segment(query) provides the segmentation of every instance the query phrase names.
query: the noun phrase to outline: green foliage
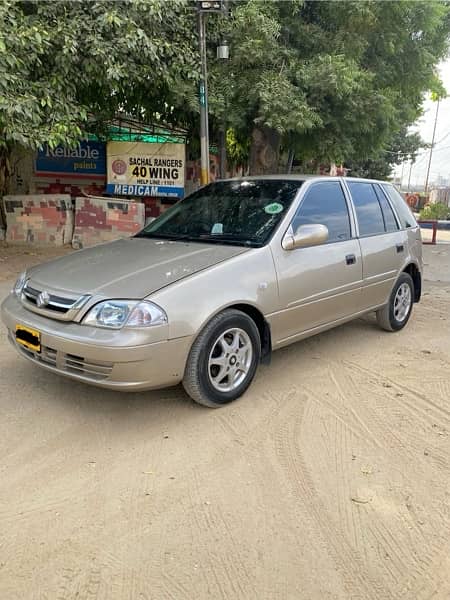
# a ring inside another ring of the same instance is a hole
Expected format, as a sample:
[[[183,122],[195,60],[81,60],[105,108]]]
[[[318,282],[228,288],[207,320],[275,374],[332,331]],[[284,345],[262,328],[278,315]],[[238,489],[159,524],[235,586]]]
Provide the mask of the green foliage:
[[[282,149],[294,151],[297,160],[322,162],[351,161],[355,171],[386,173],[403,155],[416,152],[420,142],[406,135],[407,126],[418,117],[424,93],[429,90],[442,98],[443,90],[434,68],[447,51],[450,26],[449,3],[435,0],[404,0],[395,2],[346,0],[340,2],[301,0],[229,0],[230,18],[213,14],[208,17],[209,81],[212,138],[226,115],[230,156],[235,163],[248,159],[253,128],[275,130]],[[6,154],[12,143],[30,147],[75,143],[85,132],[102,132],[104,124],[120,111],[148,122],[160,119],[175,126],[187,126],[196,137],[198,129],[197,85],[199,74],[195,5],[192,0],[2,0],[0,4],[0,146]],[[231,60],[219,62],[215,56],[216,43],[225,35],[230,43]]]
[[[250,150],[250,142],[249,138],[239,139],[238,138],[234,129],[230,128],[226,133],[227,154],[229,165],[234,167],[237,166],[242,166],[247,163]]]
[[[450,210],[448,206],[442,203],[437,203],[429,204],[422,209],[420,213],[420,219],[425,220],[444,220],[450,218]]]
[[[427,146],[421,139],[418,133],[408,133],[407,128],[403,127],[401,131],[394,133],[391,138],[385,149],[373,153],[371,157],[344,161],[345,165],[349,170],[350,175],[356,177],[363,177],[377,179],[389,179],[394,165],[398,165],[407,160],[414,161],[419,149]]]
[[[0,144],[17,143],[35,148],[46,142],[51,146],[75,143],[87,129],[92,130],[120,111],[148,120],[159,116],[170,118],[184,107],[198,74],[194,15],[191,6],[183,0],[173,0],[169,3],[159,0],[30,1],[4,0],[0,3]]]
[[[275,2],[252,0],[231,1],[231,19],[210,25],[217,41],[222,33],[231,41],[231,59],[223,64],[211,59],[211,112],[218,117],[225,112],[232,127],[242,135],[248,135],[255,126],[267,126],[282,134],[282,146],[295,151],[296,158],[306,161],[313,159],[318,162],[377,161],[386,173],[394,161],[384,159],[385,152],[397,153],[395,135],[405,138],[405,128],[417,119],[425,91],[433,90],[442,96],[442,87],[435,73],[436,64],[446,55],[450,28],[449,3],[432,0],[404,0],[395,2],[347,0],[338,3],[330,1],[295,1]]]

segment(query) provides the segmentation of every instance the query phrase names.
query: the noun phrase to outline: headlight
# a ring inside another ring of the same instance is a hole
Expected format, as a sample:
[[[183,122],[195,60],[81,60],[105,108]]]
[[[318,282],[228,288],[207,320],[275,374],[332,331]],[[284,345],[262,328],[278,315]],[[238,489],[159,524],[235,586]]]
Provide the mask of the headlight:
[[[16,297],[20,298],[21,295],[24,287],[27,280],[27,273],[23,271],[19,277],[16,282],[12,291],[12,293],[17,296]]]
[[[160,307],[150,302],[144,301],[140,302],[129,300],[108,300],[100,303],[93,307],[83,321],[84,324],[99,327],[119,329],[125,326],[130,327],[145,327],[164,324],[167,323],[167,315]]]
[[[168,320],[167,316],[164,310],[155,304],[150,302],[144,301],[137,304],[131,313],[126,325],[128,327],[144,327],[165,324]]]

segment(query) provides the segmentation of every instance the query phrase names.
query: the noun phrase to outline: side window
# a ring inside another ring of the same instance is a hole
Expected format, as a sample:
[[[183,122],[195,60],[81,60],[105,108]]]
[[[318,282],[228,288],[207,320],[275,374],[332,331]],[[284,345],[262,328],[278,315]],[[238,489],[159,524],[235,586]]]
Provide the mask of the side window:
[[[300,225],[311,224],[321,224],[327,226],[329,233],[328,243],[347,240],[351,238],[351,232],[349,215],[346,200],[339,182],[325,182],[315,184],[308,190],[293,220],[292,225],[294,232]]]
[[[382,191],[379,185],[373,184],[382,210],[385,226],[386,232],[391,232],[399,230],[398,224],[391,206],[388,201],[386,197]]]
[[[400,194],[393,186],[388,184],[381,185],[390,199],[396,211],[399,218],[400,222],[402,228],[406,228],[415,227],[417,224],[415,219],[412,213],[407,204],[404,200]]]
[[[385,232],[384,222],[381,208],[373,187],[371,183],[353,182],[347,182],[350,189],[356,211],[359,227],[360,236],[367,236],[380,234]]]

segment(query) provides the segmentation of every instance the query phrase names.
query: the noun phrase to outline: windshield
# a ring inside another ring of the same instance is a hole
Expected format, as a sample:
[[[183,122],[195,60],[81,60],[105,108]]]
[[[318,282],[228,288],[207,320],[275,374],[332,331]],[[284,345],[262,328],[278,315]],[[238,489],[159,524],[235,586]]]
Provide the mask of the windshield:
[[[252,180],[224,181],[211,184],[199,190],[173,206],[141,231],[136,237],[146,237],[240,245],[259,247],[267,243],[290,206],[303,181],[287,180],[279,180]]]

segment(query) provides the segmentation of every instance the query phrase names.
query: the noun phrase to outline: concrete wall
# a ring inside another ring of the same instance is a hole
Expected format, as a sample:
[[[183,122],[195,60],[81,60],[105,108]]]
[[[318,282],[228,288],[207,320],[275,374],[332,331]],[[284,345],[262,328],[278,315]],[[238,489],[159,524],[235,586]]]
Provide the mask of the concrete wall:
[[[70,242],[72,238],[73,226],[73,212],[70,196],[61,194],[50,195],[23,195],[5,196],[3,200],[7,223],[6,240],[15,243],[26,243],[61,246]]]
[[[129,237],[143,228],[145,221],[145,205],[138,202],[108,199],[77,198],[75,205],[75,225],[72,246],[77,249],[120,238]]]
[[[433,203],[438,203],[436,202],[442,203],[448,206],[450,205],[450,190],[449,186],[444,188],[436,188],[431,190],[430,195],[430,202]]]

